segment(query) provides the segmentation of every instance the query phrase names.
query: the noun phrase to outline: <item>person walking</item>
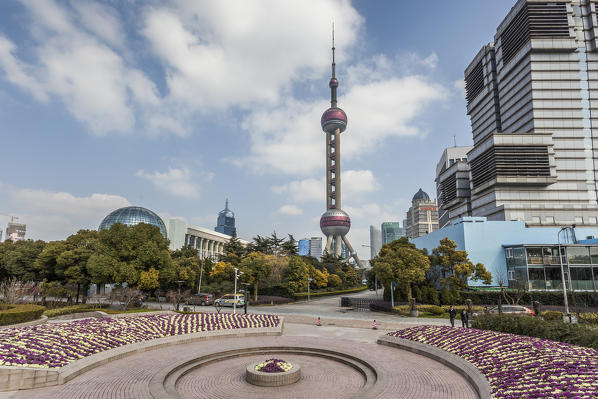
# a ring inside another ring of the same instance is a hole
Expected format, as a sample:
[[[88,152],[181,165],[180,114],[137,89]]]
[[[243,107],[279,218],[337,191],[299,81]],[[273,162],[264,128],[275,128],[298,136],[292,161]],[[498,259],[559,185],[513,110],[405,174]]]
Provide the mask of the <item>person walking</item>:
[[[451,305],[449,309],[449,316],[450,322],[452,327],[454,327],[454,323],[456,316],[457,313],[453,306]]]
[[[462,323],[462,327],[464,328],[468,328],[468,317],[467,313],[465,309],[463,309],[462,311],[461,309],[460,315]]]

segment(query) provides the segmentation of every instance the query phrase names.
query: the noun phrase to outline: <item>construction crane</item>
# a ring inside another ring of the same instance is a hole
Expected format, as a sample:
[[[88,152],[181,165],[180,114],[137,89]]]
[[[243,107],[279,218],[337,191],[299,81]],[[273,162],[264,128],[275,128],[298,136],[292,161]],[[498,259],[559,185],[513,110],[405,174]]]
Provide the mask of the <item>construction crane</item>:
[[[0,212],[0,215],[2,215],[10,217],[10,223],[14,223],[14,221],[19,219],[19,217],[12,215]]]

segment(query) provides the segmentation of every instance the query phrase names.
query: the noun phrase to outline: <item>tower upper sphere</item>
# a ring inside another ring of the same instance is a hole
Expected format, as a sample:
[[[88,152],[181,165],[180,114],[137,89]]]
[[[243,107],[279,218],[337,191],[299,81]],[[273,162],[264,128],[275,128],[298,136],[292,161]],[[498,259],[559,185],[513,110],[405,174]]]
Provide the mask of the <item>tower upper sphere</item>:
[[[340,108],[336,107],[331,107],[324,112],[321,118],[321,125],[323,130],[328,133],[333,133],[336,129],[340,129],[340,133],[341,132],[345,131],[347,126],[347,116],[345,112]]]

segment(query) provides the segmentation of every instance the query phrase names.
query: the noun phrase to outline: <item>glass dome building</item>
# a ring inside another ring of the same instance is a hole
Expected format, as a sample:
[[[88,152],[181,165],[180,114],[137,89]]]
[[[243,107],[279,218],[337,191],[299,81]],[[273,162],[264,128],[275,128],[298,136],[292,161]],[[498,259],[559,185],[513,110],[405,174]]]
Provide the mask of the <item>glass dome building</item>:
[[[142,223],[150,224],[158,227],[161,233],[165,237],[167,237],[167,233],[165,224],[157,214],[150,210],[145,208],[131,206],[118,209],[107,215],[102,221],[99,227],[99,231],[110,228],[115,223],[120,223],[125,225],[132,226]]]

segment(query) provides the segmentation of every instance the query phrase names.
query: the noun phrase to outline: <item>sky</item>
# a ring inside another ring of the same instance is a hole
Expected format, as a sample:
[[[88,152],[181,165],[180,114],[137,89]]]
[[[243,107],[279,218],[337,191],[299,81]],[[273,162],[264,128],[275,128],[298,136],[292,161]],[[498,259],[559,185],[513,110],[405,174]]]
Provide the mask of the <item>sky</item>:
[[[321,235],[318,221],[325,208],[325,135],[320,128],[320,116],[330,105],[331,21],[335,27],[339,105],[348,115],[348,127],[341,137],[343,209],[352,217],[352,227],[348,237],[362,259],[369,259],[369,226],[386,221],[403,221],[413,195],[420,187],[435,198],[435,168],[444,148],[473,142],[463,94],[463,71],[482,46],[493,40],[495,30],[516,0],[396,1],[341,0],[119,1],[4,0],[0,4],[0,225],[5,228],[11,214],[27,225],[27,239],[61,240],[81,229],[96,229],[105,215],[119,207],[134,205],[149,208],[163,217],[185,219],[188,223],[212,229],[227,197],[235,214],[239,237],[247,239],[276,231],[277,235],[293,234],[296,239]]]

